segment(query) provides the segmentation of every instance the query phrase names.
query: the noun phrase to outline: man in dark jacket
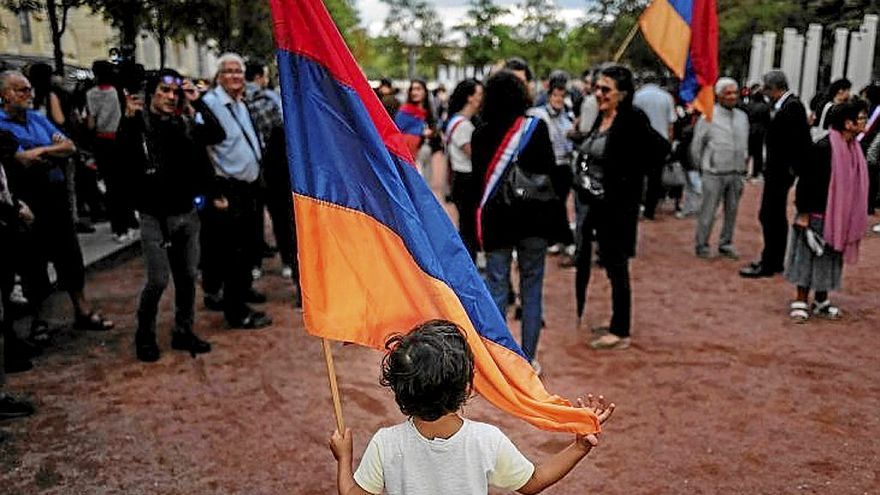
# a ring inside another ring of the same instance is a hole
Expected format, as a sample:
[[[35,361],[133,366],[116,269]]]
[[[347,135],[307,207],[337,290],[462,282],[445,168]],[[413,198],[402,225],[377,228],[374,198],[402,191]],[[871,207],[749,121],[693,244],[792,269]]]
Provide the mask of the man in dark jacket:
[[[811,141],[805,107],[789,89],[786,77],[782,71],[775,70],[767,73],[764,77],[764,86],[766,94],[773,104],[774,115],[767,129],[766,140],[767,156],[764,187],[759,216],[763,231],[764,247],[760,260],[752,263],[740,270],[740,275],[747,278],[769,277],[782,272],[788,232],[787,205],[789,191],[794,181],[794,171],[806,157],[806,152],[810,149]]]
[[[214,173],[205,153],[205,146],[223,141],[225,133],[197,98],[197,92],[191,82],[182,80],[176,70],[164,69],[148,80],[146,90],[150,100],[146,112],[142,101],[129,97],[118,135],[119,148],[133,165],[131,174],[139,185],[135,200],[141,215],[142,242],[147,278],[138,309],[138,326],[135,340],[137,357],[144,362],[157,361],[160,355],[156,340],[156,316],[161,296],[171,274],[175,287],[175,326],[172,332],[171,348],[196,354],[209,352],[212,346],[193,333],[195,288],[199,255],[199,220],[195,206],[209,199],[218,208],[223,208],[223,198],[213,198],[210,189]]]
[[[749,129],[748,146],[749,154],[752,159],[752,177],[757,178],[763,173],[764,165],[764,142],[767,128],[771,119],[771,109],[759,85],[755,83],[751,88],[748,102],[746,105],[746,110],[749,120]]]

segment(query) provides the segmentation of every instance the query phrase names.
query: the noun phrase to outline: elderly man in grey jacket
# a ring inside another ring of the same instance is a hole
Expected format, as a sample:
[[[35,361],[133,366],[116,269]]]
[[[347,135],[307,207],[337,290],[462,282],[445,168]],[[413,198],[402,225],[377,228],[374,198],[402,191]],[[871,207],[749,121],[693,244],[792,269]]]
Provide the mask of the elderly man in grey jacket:
[[[703,196],[696,229],[695,250],[697,257],[709,258],[709,240],[720,201],[724,202],[723,226],[719,243],[719,254],[735,260],[738,256],[732,242],[738,206],[747,172],[749,126],[747,114],[736,108],[739,87],[734,79],[723,77],[715,84],[716,103],[712,120],[706,120],[705,116],[697,123],[691,147],[694,163],[701,167]]]

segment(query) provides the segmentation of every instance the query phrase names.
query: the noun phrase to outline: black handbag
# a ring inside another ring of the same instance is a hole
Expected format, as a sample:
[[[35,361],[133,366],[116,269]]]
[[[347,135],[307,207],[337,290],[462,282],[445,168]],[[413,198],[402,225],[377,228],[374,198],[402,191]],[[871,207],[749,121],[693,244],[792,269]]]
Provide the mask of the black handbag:
[[[502,193],[505,203],[509,205],[539,203],[547,203],[558,200],[550,176],[546,174],[528,172],[520,167],[517,158],[510,166],[504,181]]]
[[[508,166],[502,181],[501,188],[498,195],[501,203],[506,206],[524,206],[550,203],[559,199],[555,191],[551,178],[549,174],[528,172],[521,167],[519,161],[519,153],[527,144],[527,140],[520,144],[516,154],[512,159],[512,163]]]

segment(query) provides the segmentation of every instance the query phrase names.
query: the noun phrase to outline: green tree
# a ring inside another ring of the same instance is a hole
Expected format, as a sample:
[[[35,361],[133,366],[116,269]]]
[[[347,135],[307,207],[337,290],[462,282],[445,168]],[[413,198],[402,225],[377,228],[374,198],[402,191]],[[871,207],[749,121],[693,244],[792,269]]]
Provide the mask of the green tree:
[[[47,0],[43,1],[33,0],[4,0],[4,6],[15,13],[26,11],[36,13],[45,13],[49,22],[53,48],[53,60],[56,74],[64,74],[64,59],[62,43],[62,38],[67,28],[69,10],[80,5],[83,0]]]
[[[525,0],[519,7],[523,13],[523,18],[520,24],[514,27],[513,32],[515,40],[519,46],[519,53],[528,60],[534,73],[540,77],[546,76],[552,69],[556,68],[556,63],[563,58],[563,53],[565,49],[564,35],[565,23],[556,15],[557,7],[553,0]]]
[[[433,75],[437,65],[448,62],[444,40],[444,27],[434,7],[426,0],[382,0],[390,9],[385,21],[387,47],[400,63],[406,61],[407,72],[410,77],[414,76],[417,71],[425,71]]]
[[[491,0],[470,0],[466,16],[462,23],[453,28],[465,37],[465,45],[461,54],[461,61],[465,64],[480,68],[490,64],[501,57],[502,47],[510,44],[511,36],[509,27],[500,22],[501,17],[509,13],[508,9],[498,6]]]

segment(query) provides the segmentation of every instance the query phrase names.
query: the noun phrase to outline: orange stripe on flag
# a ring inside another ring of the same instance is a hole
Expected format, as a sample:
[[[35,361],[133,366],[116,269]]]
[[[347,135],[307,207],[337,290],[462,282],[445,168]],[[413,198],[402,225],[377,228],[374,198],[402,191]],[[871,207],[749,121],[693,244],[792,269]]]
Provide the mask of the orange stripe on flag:
[[[375,219],[361,212],[294,193],[295,218],[308,218],[309,222],[297,222],[298,238],[302,245],[310,247],[299,252],[306,328],[314,336],[351,342],[382,350],[388,335],[406,331],[425,320],[439,318],[455,322],[464,329],[475,358],[475,390],[497,407],[542,429],[584,434],[600,431],[597,419],[589,410],[573,407],[563,398],[548,394],[526,360],[511,350],[481,337],[474,327],[457,296],[447,284],[426,274],[414,261],[400,237]]]
[[[694,101],[694,107],[704,115],[708,121],[712,120],[715,101],[714,88],[711,86],[704,86],[701,88]]]
[[[639,24],[644,38],[655,52],[680,80],[684,78],[687,60],[690,48],[691,30],[687,23],[666,0],[653,0],[639,18]]]

